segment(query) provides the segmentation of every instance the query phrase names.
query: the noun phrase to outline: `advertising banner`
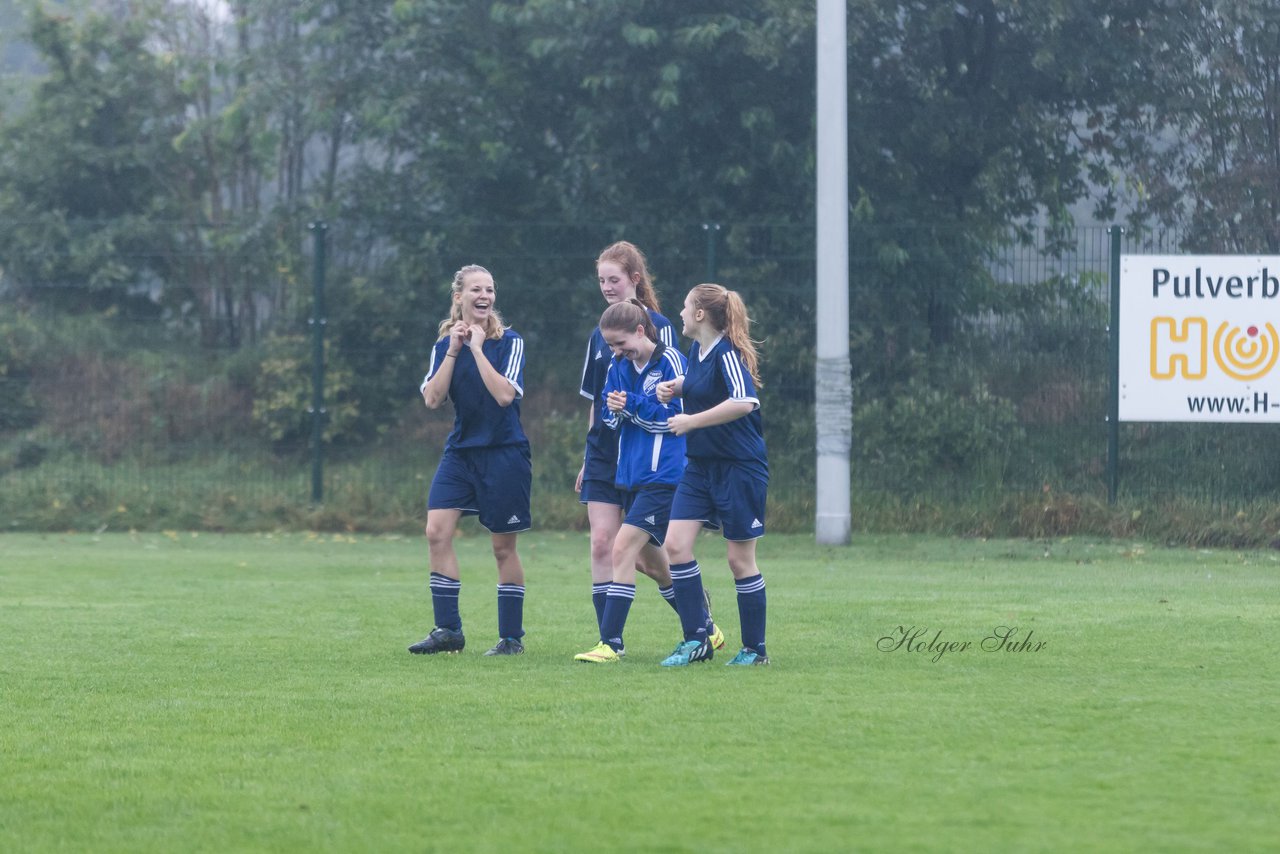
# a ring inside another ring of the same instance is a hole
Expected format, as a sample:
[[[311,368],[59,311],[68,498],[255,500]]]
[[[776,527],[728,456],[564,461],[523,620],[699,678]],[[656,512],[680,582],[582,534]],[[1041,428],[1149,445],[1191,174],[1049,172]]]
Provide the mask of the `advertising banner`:
[[[1123,255],[1120,262],[1119,349],[1119,417],[1121,421],[1243,422],[1280,423],[1280,256],[1239,256]]]

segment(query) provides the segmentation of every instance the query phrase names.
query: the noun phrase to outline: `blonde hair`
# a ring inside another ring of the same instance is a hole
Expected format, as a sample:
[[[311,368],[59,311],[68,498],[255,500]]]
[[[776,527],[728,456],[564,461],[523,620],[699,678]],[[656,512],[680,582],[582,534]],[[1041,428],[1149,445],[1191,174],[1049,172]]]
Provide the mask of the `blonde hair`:
[[[644,327],[644,334],[655,344],[658,340],[657,332],[647,309],[639,300],[634,298],[611,305],[603,312],[598,325],[601,330],[625,331],[631,332],[640,327]]]
[[[690,295],[694,308],[703,310],[712,326],[719,332],[723,333],[738,351],[757,388],[763,386],[759,373],[759,359],[754,341],[750,337],[750,319],[744,303],[738,293],[717,284],[704,283],[691,288]]]
[[[638,247],[627,241],[618,241],[605,248],[600,254],[596,261],[597,266],[604,261],[617,264],[631,281],[638,276],[638,280],[635,284],[636,290],[636,297],[643,306],[655,312],[660,313],[659,301],[648,271],[645,256]]]
[[[479,265],[472,264],[461,267],[454,275],[451,286],[451,305],[449,316],[440,323],[438,329],[438,338],[447,336],[454,325],[462,319],[462,311],[460,301],[452,299],[461,293],[465,278],[469,275],[477,273],[488,275],[493,278],[487,269]],[[500,314],[495,310],[491,310],[485,322],[485,335],[487,339],[501,339],[505,328]]]

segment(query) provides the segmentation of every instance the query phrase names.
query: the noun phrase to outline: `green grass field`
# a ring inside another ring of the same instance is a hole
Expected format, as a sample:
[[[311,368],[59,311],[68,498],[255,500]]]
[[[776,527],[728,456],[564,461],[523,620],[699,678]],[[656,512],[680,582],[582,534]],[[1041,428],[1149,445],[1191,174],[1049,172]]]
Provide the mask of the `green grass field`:
[[[521,538],[528,580],[526,656],[501,660],[480,655],[495,640],[495,575],[485,539],[472,528],[459,541],[468,650],[458,656],[416,657],[404,650],[431,627],[424,540],[296,534],[6,535],[0,538],[0,848],[5,852],[343,851],[1009,851],[1274,850],[1280,837],[1280,665],[1280,558],[1277,554],[1159,549],[1130,542],[957,540],[913,537],[858,538],[851,549],[819,548],[804,536],[769,536],[759,547],[770,600],[770,668],[725,668],[727,657],[678,671],[657,666],[678,639],[675,615],[643,578],[627,631],[628,658],[618,666],[575,665],[570,656],[595,644],[584,535],[536,532]],[[698,550],[719,621],[735,645],[737,618],[721,540],[703,538]],[[1000,626],[1018,628],[1003,650],[981,648]]]

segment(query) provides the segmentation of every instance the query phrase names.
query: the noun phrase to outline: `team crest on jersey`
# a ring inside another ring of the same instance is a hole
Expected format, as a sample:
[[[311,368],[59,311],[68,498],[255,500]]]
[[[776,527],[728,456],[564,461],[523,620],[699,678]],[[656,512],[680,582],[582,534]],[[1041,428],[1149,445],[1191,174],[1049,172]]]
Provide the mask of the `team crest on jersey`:
[[[645,377],[643,384],[643,390],[646,395],[654,393],[657,385],[661,380],[662,374],[660,370],[655,370],[648,373]]]

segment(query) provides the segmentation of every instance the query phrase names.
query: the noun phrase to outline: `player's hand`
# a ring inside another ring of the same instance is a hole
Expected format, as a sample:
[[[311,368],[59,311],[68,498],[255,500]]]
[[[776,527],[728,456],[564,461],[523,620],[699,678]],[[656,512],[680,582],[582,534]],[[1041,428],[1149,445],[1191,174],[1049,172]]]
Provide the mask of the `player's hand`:
[[[684,435],[693,429],[692,420],[692,416],[682,413],[669,416],[667,423],[670,431],[673,435],[680,436]]]
[[[577,493],[581,493],[585,467],[585,462],[577,474],[574,487],[574,491]]]
[[[675,390],[676,380],[670,380],[657,383],[656,389],[656,397],[659,402],[663,404],[669,403],[675,395]]]
[[[460,320],[453,325],[450,330],[450,339],[448,347],[448,352],[456,356],[459,351],[467,342],[469,331],[469,326],[465,322]]]
[[[483,344],[485,340],[485,331],[480,325],[472,325],[468,327],[469,341],[469,345],[473,352],[478,354],[482,349]]]
[[[606,401],[607,408],[612,412],[618,413],[625,410],[627,396],[625,391],[611,391],[608,395]]]

